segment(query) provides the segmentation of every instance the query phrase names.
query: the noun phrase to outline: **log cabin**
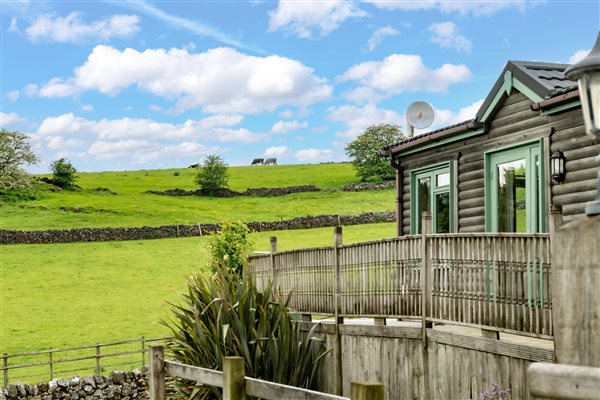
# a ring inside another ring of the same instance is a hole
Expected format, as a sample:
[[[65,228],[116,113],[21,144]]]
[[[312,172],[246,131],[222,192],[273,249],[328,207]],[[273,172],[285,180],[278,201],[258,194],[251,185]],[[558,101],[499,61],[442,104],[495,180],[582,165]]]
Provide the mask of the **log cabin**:
[[[396,171],[396,215],[398,236],[421,233],[420,216],[425,211],[431,212],[432,233],[502,232],[553,233],[562,222],[568,222],[585,215],[585,203],[595,198],[600,146],[598,140],[586,135],[577,84],[567,79],[564,74],[567,64],[515,61],[509,61],[473,119],[422,134],[381,149],[379,155],[388,157]],[[551,157],[564,160],[565,175],[551,175]]]

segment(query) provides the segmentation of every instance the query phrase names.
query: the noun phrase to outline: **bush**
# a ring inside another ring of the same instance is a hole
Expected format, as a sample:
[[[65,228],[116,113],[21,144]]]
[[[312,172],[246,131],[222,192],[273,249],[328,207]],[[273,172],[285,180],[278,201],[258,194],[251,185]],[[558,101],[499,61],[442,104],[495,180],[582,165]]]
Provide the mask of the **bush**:
[[[395,171],[391,166],[387,159],[378,155],[378,151],[385,147],[405,139],[397,125],[389,124],[371,125],[352,142],[345,147],[346,153],[351,160],[357,175],[363,182],[378,182],[384,180],[391,180],[395,178]]]
[[[312,388],[324,355],[328,353],[323,340],[315,336],[316,325],[308,332],[301,332],[299,323],[295,322],[287,311],[290,296],[283,302],[275,295],[273,285],[269,283],[262,293],[257,289],[251,277],[241,279],[235,271],[230,269],[221,269],[211,278],[199,275],[191,276],[188,280],[186,293],[182,294],[183,304],[172,304],[172,320],[163,322],[169,329],[173,338],[167,347],[170,354],[179,362],[206,368],[222,370],[224,356],[239,356],[244,358],[246,376],[304,388]],[[221,398],[220,389],[208,386],[197,386],[196,382],[176,381],[175,386],[178,398],[200,399]]]
[[[209,239],[209,267],[213,273],[221,269],[226,269],[233,270],[240,275],[243,273],[243,269],[248,265],[248,258],[252,250],[252,243],[249,237],[250,230],[246,225],[239,221],[234,223],[228,222],[220,224],[221,230],[212,234]]]
[[[228,184],[229,173],[228,168],[224,161],[220,156],[214,155],[210,155],[204,160],[203,164],[199,166],[195,181],[200,187],[202,191],[208,194],[213,194],[220,189],[227,188]]]
[[[76,173],[77,172],[75,168],[69,161],[64,158],[60,158],[59,160],[54,161],[51,165],[51,170],[53,174],[52,180],[55,185],[64,188],[69,188],[73,187],[77,178]]]

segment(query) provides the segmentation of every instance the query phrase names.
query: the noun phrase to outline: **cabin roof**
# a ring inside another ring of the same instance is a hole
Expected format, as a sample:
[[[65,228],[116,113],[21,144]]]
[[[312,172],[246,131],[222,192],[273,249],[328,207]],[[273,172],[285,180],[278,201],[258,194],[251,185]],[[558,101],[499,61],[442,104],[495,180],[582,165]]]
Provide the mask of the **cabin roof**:
[[[537,106],[536,110],[542,109],[546,100],[549,105],[556,105],[557,100],[561,102],[572,100],[575,95],[564,95],[577,90],[577,84],[565,77],[564,72],[569,64],[548,63],[510,60],[505,67],[473,119],[434,130],[385,147],[378,152],[382,156],[386,156],[420,146],[425,143],[429,143],[461,133],[480,130],[499,103],[498,99],[505,97],[513,87],[517,86],[517,90],[525,89],[525,93]],[[560,99],[551,100],[562,95]]]

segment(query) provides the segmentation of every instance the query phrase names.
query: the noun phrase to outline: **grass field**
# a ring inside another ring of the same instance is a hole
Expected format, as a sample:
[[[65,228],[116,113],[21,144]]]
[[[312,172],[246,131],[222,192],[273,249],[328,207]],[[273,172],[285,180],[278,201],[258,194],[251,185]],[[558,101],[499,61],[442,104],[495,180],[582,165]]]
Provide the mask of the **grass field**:
[[[61,244],[45,245],[20,245],[2,246],[1,253],[1,337],[0,352],[13,353],[142,337],[157,337],[165,334],[165,330],[157,321],[168,314],[167,301],[177,301],[176,291],[182,289],[189,273],[206,271],[206,237],[158,240]],[[252,234],[255,250],[269,250],[269,236],[277,236],[279,250],[329,245],[333,244],[333,228],[257,233]],[[394,224],[373,224],[344,227],[344,242],[348,243],[394,236]]]
[[[82,187],[82,191],[42,192],[36,200],[19,203],[4,203],[0,209],[0,226],[5,229],[56,229],[90,227],[128,227],[221,222],[225,216],[231,220],[254,221],[272,221],[309,215],[330,214],[354,215],[367,211],[386,211],[394,208],[393,190],[353,193],[335,190],[346,184],[357,183],[351,164],[321,164],[316,165],[295,165],[248,167],[231,167],[230,188],[239,191],[260,187],[282,187],[298,185],[315,185],[325,190],[321,192],[302,193],[279,197],[208,198],[195,196],[185,197],[174,197],[144,193],[149,190],[162,190],[176,188],[191,190],[196,189],[193,169],[114,172],[81,173],[77,183]],[[107,188],[116,194],[94,191],[95,188]]]

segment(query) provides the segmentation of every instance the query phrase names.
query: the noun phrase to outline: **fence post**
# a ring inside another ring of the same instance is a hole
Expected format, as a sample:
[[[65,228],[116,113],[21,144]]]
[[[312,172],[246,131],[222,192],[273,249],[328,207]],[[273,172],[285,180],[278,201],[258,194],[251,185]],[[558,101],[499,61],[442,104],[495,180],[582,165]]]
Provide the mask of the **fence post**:
[[[50,380],[53,380],[53,352],[49,352],[49,366]]]
[[[343,390],[342,354],[340,330],[339,324],[343,324],[343,317],[340,316],[341,312],[341,288],[342,284],[341,273],[340,246],[343,244],[342,229],[341,225],[334,228],[334,252],[335,274],[335,308],[334,312],[335,322],[335,340],[334,347],[335,361],[336,393],[342,396]]]
[[[100,355],[100,345],[101,344],[97,343],[95,349],[96,347],[96,353],[95,357],[96,361],[96,375],[101,376]]]
[[[224,357],[223,362],[223,400],[245,400],[245,383],[244,379],[245,375],[244,364],[244,358],[240,357]]]
[[[145,365],[145,336],[142,336],[141,339],[141,347],[142,359],[142,363],[141,368],[143,369]]]
[[[165,380],[164,357],[164,346],[158,345],[151,345],[149,354],[150,374],[149,386],[150,396],[150,400],[165,400]]]
[[[370,382],[351,382],[350,395],[350,400],[384,400],[384,385],[380,383]]]
[[[422,212],[421,225],[421,268],[421,298],[422,320],[422,339],[423,347],[427,347],[426,329],[432,327],[431,323],[427,322],[427,318],[430,313],[431,309],[432,279],[431,280],[432,269],[430,253],[430,245],[426,235],[431,234],[432,229],[430,212]]]
[[[6,387],[8,386],[8,353],[4,353],[3,356],[3,386]]]
[[[277,237],[273,236],[271,237],[270,238],[270,257],[273,279],[273,284],[275,292],[277,293],[277,288],[278,282],[277,275],[277,271],[275,259],[275,255],[277,252]]]

